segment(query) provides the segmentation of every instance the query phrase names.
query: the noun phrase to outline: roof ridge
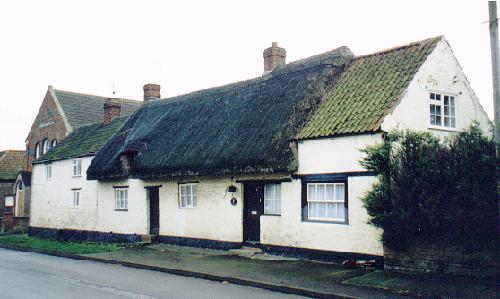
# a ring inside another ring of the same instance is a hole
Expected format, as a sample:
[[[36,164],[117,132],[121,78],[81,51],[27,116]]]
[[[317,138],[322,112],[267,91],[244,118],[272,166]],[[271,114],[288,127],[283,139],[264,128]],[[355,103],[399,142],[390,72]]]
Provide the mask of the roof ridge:
[[[421,40],[402,45],[396,46],[386,49],[368,54],[358,55],[360,56],[355,56],[354,59],[363,58],[372,56],[381,55],[394,51],[406,48],[429,42],[436,40],[441,39],[445,36],[444,35],[440,35],[438,36]]]
[[[97,95],[86,93],[77,92],[64,90],[58,89],[52,89],[55,91],[68,93],[85,96],[89,96],[101,98],[106,99],[110,98],[112,97],[108,97]],[[130,101],[141,103],[142,101],[134,99],[124,98],[114,98],[114,99]]]

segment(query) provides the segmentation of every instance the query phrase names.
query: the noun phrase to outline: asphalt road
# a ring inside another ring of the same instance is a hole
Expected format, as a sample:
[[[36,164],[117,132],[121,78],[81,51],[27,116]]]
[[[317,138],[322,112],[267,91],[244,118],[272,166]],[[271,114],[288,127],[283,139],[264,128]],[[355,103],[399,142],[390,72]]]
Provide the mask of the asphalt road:
[[[0,248],[0,298],[48,298],[52,299],[65,298],[300,298],[302,297],[272,292],[256,288],[247,287],[173,275],[159,272],[129,268],[121,266],[88,261],[81,261],[33,253],[13,251]]]

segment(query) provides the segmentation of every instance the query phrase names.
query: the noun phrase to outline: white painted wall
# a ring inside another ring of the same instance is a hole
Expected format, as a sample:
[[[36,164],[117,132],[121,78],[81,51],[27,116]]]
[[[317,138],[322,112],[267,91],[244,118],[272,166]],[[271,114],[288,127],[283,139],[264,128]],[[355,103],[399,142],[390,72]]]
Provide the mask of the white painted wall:
[[[473,120],[478,120],[485,132],[491,133],[491,123],[480,104],[459,64],[444,37],[436,46],[435,50],[428,56],[427,60],[421,67],[410,84],[406,92],[400,102],[391,114],[387,115],[382,125],[382,130],[386,132],[395,128],[408,128],[418,130],[430,130],[441,136],[446,135],[454,131],[461,130],[468,127]],[[456,108],[457,126],[456,130],[442,130],[430,128],[429,101],[429,92],[448,93],[455,94],[456,104]]]
[[[95,230],[97,219],[97,181],[86,181],[86,170],[90,164],[92,157],[84,157],[82,160],[82,176],[74,177],[72,159],[57,161],[51,163],[52,169],[52,176],[50,180],[45,179],[45,164],[37,164],[33,165],[32,179],[31,212],[30,225],[36,227],[77,229],[86,230]],[[81,188],[80,193],[80,204],[78,208],[73,207],[73,195],[72,188]]]

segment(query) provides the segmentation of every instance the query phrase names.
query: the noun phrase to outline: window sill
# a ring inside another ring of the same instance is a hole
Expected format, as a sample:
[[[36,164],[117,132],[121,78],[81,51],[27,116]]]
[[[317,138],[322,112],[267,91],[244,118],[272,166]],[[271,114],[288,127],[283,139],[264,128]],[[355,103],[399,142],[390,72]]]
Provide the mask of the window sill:
[[[459,131],[455,126],[455,128],[439,126],[429,125],[428,129],[433,130],[445,131],[450,132],[457,132]]]
[[[115,211],[120,211],[125,212],[129,210],[127,209],[115,209]]]
[[[308,219],[310,220],[304,220],[300,221],[303,223],[310,224],[329,224],[345,226],[349,226],[349,223],[346,221],[337,221],[319,220],[314,220]]]
[[[78,178],[82,177],[82,175],[73,175],[72,178]]]
[[[182,210],[183,209],[189,209],[187,210],[191,209],[195,209],[198,207],[180,207],[178,208]]]

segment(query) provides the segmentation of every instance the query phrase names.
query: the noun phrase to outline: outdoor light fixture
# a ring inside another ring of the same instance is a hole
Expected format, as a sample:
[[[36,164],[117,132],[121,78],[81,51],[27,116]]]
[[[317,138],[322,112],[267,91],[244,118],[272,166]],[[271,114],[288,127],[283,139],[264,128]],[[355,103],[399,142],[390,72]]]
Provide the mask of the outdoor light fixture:
[[[237,191],[237,187],[233,185],[231,185],[227,188],[227,192],[232,193],[238,192]]]

